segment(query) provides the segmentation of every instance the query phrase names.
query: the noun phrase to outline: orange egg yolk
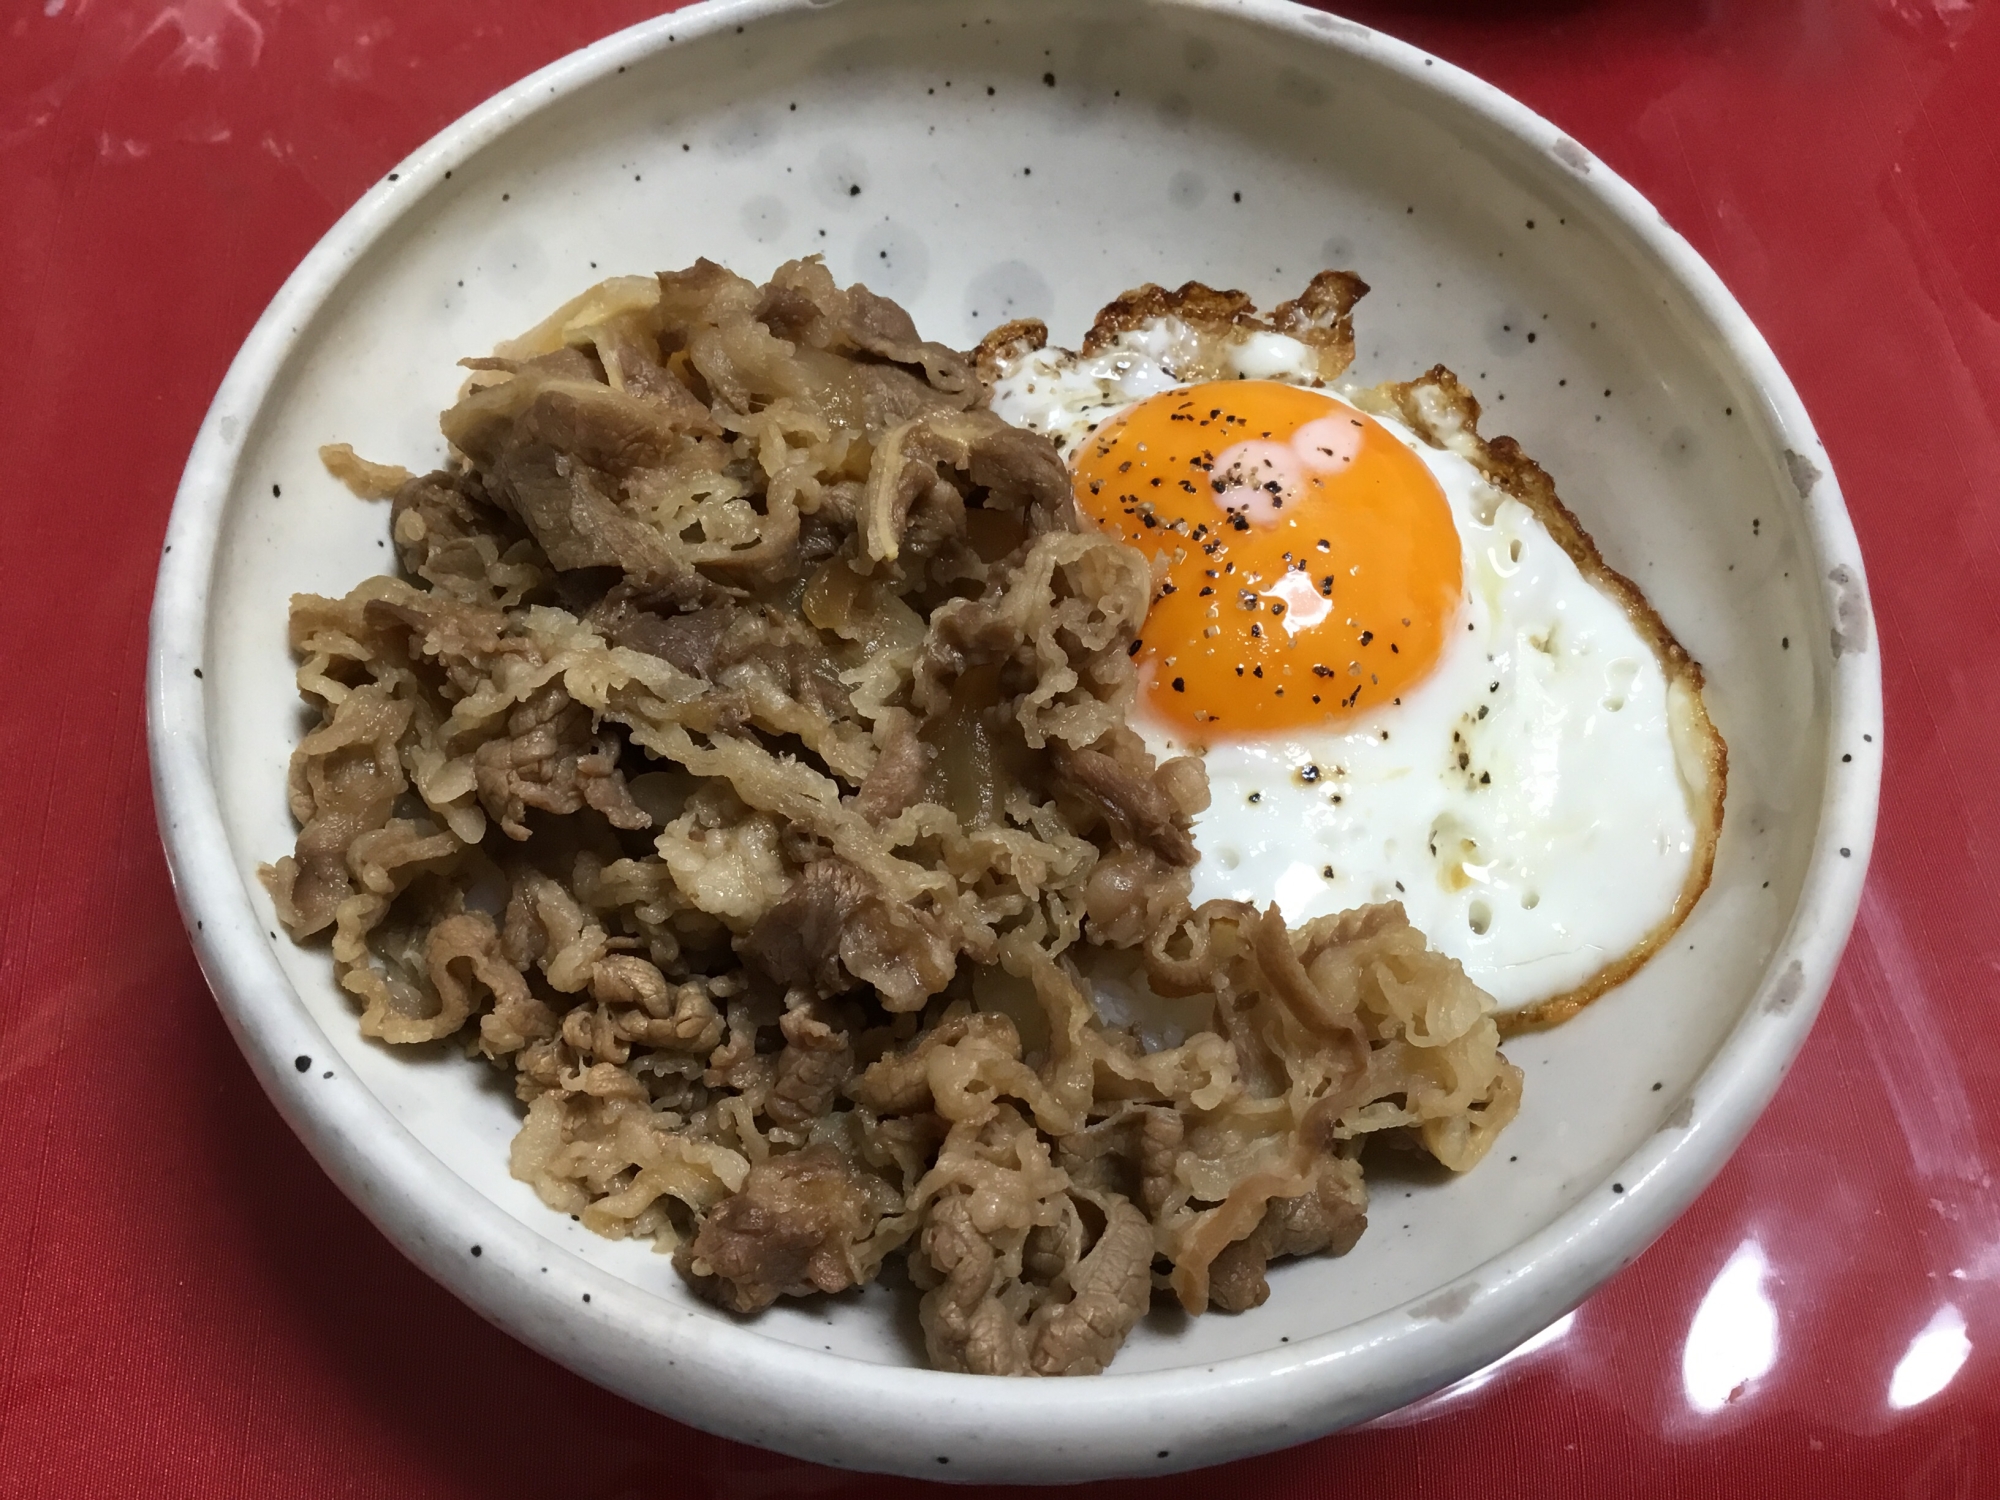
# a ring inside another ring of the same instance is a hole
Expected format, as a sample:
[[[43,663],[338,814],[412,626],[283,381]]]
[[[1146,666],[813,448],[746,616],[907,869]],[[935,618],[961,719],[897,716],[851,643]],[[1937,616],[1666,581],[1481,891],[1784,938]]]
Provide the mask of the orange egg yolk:
[[[1264,380],[1198,384],[1148,397],[1101,426],[1074,454],[1072,465],[1078,502],[1096,524],[1165,562],[1136,652],[1145,704],[1152,714],[1210,739],[1257,735],[1343,719],[1394,702],[1433,667],[1457,615],[1462,589],[1461,546],[1444,492],[1421,460],[1368,416],[1321,391]]]

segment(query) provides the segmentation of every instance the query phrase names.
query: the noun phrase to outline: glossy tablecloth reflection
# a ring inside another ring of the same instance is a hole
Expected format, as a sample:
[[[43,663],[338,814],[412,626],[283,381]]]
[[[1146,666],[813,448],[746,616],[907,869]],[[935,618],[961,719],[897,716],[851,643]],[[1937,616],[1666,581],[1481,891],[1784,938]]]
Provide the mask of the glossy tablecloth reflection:
[[[327,0],[18,0],[0,19],[0,505],[0,764],[0,1490],[8,1494],[566,1496],[905,1494],[919,1487],[824,1471],[710,1439],[608,1397],[489,1329],[403,1262],[323,1178],[262,1099],[222,1026],[181,935],[153,826],[142,733],[143,628],[158,544],[181,462],[228,358],[284,275],[350,201],[415,144],[515,76],[648,13],[639,0]],[[1884,651],[1889,743],[1881,838],[1855,938],[1816,1033],[1748,1145],[1681,1223],[1598,1296],[1496,1367],[1371,1427],[1217,1473],[1148,1483],[1146,1493],[1198,1495],[1241,1484],[1275,1494],[1988,1497],[2000,1484],[2000,734],[2000,204],[2000,5],[1978,0],[1388,0],[1348,8],[1516,93],[1626,175],[1706,254],[1774,344],[1819,424],[1864,541]]]

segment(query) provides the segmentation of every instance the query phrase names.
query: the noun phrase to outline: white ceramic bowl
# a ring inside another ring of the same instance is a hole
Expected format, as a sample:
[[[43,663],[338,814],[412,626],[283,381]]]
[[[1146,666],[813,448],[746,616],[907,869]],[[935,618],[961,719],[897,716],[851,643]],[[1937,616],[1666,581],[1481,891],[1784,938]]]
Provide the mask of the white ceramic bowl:
[[[1378,1414],[1474,1371],[1546,1326],[1642,1250],[1707,1183],[1762,1109],[1806,1035],[1855,913],[1875,815],[1881,749],[1879,674],[1857,545],[1823,452],[1787,378],[1723,285],[1647,203],[1573,140],[1476,79],[1350,22],[1269,0],[1017,0],[986,6],[926,0],[735,0],[642,24],[521,81],[417,151],[341,220],[293,275],[245,343],[202,428],[175,504],[153,617],[149,707],[158,817],[203,970],[261,1083],[328,1172],[412,1259],[491,1320],[594,1381],[707,1430],[836,1464],[956,1479],[1066,1480],[1179,1469],[1289,1444]],[[1508,1046],[1528,1075],[1523,1113],[1485,1165],[1449,1184],[1376,1177],[1370,1229],[1352,1255],[1284,1266],[1266,1306],[1241,1316],[1151,1317],[1103,1378],[1065,1383],[985,1380],[924,1370],[907,1301],[882,1288],[737,1321],[692,1299],[663,1256],[594,1237],[507,1176],[514,1105],[461,1057],[394,1055],[361,1039],[323,953],[282,942],[254,869],[291,846],[283,767],[302,725],[284,631],[292,591],[339,593],[388,564],[385,511],[350,499],[318,467],[322,441],[419,468],[443,456],[434,416],[460,380],[453,362],[523,328],[599,275],[680,266],[703,254],[753,276],[806,251],[908,304],[929,336],[966,343],[1004,317],[1039,315],[1073,343],[1100,302],[1138,281],[1199,278],[1275,301],[1325,265],[1352,266],[1377,288],[1360,308],[1360,374],[1401,377],[1445,360],[1550,470],[1613,564],[1639,581],[1710,673],[1710,707],[1730,746],[1729,807],[1713,886],[1671,950],[1569,1025]]]

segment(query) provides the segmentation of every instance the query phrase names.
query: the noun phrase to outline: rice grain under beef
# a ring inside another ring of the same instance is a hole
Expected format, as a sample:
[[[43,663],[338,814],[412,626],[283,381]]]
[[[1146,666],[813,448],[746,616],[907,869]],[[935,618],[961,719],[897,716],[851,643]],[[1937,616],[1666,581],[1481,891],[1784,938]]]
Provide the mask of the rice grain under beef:
[[[389,497],[401,575],[368,579],[342,600],[298,595],[290,619],[301,692],[322,714],[290,766],[298,846],[263,876],[292,937],[325,936],[366,1035],[400,1045],[453,1037],[511,1075],[526,1112],[510,1163],[547,1203],[608,1235],[652,1237],[701,1294],[736,1312],[860,1285],[905,1255],[933,1364],[977,1373],[1068,1374],[1102,1371],[1157,1291],[1193,1312],[1261,1303],[1272,1258],[1348,1249],[1365,1225],[1362,1142],[1386,1131],[1466,1170],[1518,1108],[1520,1072],[1501,1057],[1489,1000],[1387,905],[1288,927],[1280,913],[1221,901],[1190,909],[1191,818],[1208,800],[1198,760],[1155,762],[1124,720],[1136,686],[1128,654],[1152,596],[1146,559],[1080,524],[1064,463],[1046,440],[992,416],[968,358],[920,337],[901,308],[801,260],[759,287],[713,264],[603,283],[485,359],[442,421],[454,461],[420,477],[329,448],[327,465],[361,494]],[[1109,967],[1209,1019],[1178,1045],[1151,1049],[1093,1004],[1093,976]],[[1322,342],[1339,363],[1352,348],[1342,305]]]

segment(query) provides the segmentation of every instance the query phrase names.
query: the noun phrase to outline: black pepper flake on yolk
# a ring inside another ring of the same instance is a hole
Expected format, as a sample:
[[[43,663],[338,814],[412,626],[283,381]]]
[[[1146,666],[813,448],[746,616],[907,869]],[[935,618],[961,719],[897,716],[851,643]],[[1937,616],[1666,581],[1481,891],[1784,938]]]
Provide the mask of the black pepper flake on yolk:
[[[1166,577],[1148,614],[1138,664],[1148,710],[1173,724],[1236,737],[1337,721],[1389,703],[1430,673],[1462,595],[1461,547],[1445,494],[1422,461],[1378,424],[1321,390],[1243,379],[1169,391],[1141,401],[1094,433],[1071,459],[1078,502],[1099,527],[1164,560]],[[1369,680],[1331,705],[1283,691],[1283,677],[1364,670]],[[1163,481],[1143,523],[1102,491],[1113,476],[1126,486]],[[1204,580],[1228,573],[1235,595],[1226,606]],[[1293,560],[1309,547],[1316,557],[1310,574]],[[1212,538],[1192,549],[1179,543],[1184,536]],[[1158,668],[1169,657],[1175,667],[1170,684]],[[1388,653],[1379,642],[1386,628],[1395,631]],[[1188,425],[1190,409],[1210,416]],[[1261,435],[1229,443],[1239,431]]]

